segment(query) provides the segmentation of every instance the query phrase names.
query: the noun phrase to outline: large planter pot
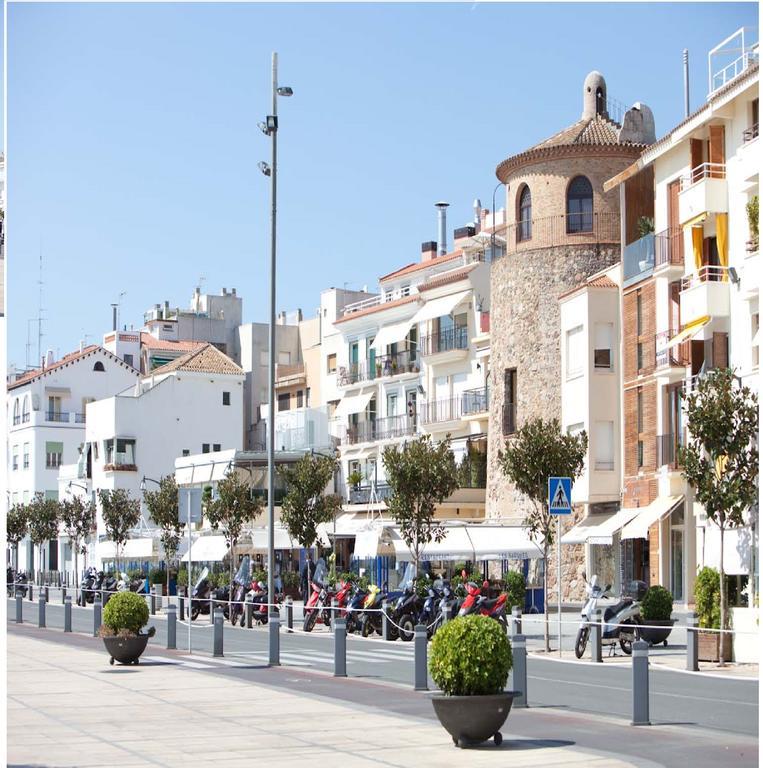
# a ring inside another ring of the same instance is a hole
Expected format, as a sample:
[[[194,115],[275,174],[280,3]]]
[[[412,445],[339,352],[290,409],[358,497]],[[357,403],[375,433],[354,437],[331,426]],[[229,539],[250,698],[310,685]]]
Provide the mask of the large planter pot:
[[[103,642],[110,656],[110,665],[117,661],[121,664],[138,664],[139,658],[145,650],[149,638],[149,634],[140,634],[130,637],[103,637]]]
[[[699,661],[715,662],[720,662],[720,634],[716,632],[706,632],[698,631],[698,657]],[[723,658],[724,662],[731,661],[732,657],[732,636],[727,636],[725,640]]]
[[[670,634],[675,623],[675,619],[660,620],[650,619],[643,619],[644,623],[652,626],[644,627],[639,627],[638,632],[640,639],[644,640],[651,645],[655,645],[662,643],[667,647],[667,639]]]
[[[475,696],[449,696],[440,694],[433,696],[432,701],[436,715],[457,746],[462,747],[478,744],[492,738],[497,746],[502,742],[502,736],[499,730],[504,723],[510,711],[515,692],[507,691],[499,694]]]

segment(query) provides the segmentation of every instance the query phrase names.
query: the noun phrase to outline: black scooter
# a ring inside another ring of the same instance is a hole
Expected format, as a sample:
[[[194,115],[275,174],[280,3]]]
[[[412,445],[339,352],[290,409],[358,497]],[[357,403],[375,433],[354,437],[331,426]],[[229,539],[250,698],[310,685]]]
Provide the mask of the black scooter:
[[[103,571],[97,571],[91,567],[86,573],[83,578],[80,585],[80,593],[77,598],[77,604],[83,607],[88,603],[93,604],[96,592],[101,589],[104,577]]]
[[[195,620],[201,613],[209,615],[210,609],[210,603],[209,599],[212,593],[212,587],[208,577],[209,575],[209,569],[205,567],[202,571],[198,580],[191,594],[192,598],[191,603],[190,616],[191,620]]]

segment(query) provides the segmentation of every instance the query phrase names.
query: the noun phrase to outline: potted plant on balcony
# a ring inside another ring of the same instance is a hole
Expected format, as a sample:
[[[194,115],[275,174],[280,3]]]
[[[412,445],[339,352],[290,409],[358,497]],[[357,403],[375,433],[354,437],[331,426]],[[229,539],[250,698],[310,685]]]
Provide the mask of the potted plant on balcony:
[[[353,470],[348,476],[348,483],[350,487],[354,490],[358,490],[360,486],[362,479],[362,474],[357,470]]]
[[[506,632],[499,623],[487,616],[471,615],[452,620],[440,628],[433,638],[429,668],[433,679],[442,692],[432,697],[435,712],[441,723],[451,736],[454,744],[462,748],[480,743],[492,738],[497,746],[503,741],[500,729],[509,714],[515,693],[504,689],[512,663],[511,647]]]
[[[637,221],[636,227],[639,238],[644,237],[649,234],[654,233],[655,229],[653,218],[646,216],[641,216]]]
[[[747,202],[746,207],[750,237],[746,244],[748,253],[752,253],[758,251],[759,245],[759,199],[757,194]]]
[[[667,639],[675,622],[671,617],[673,606],[673,596],[665,587],[654,585],[648,589],[641,603],[641,618],[646,626],[638,629],[640,637],[651,645],[655,645],[661,642],[667,647]]]
[[[720,609],[720,578],[719,573],[716,569],[706,566],[700,570],[695,581],[694,594],[699,628],[719,630],[721,624]],[[717,662],[721,661],[720,650],[720,632],[706,632],[698,631],[698,657],[700,661]],[[731,661],[731,643],[727,641],[724,645],[723,661]]]
[[[136,593],[126,591],[115,594],[105,606],[103,614],[103,623],[100,628],[99,633],[110,656],[110,665],[117,661],[121,664],[139,664],[139,658],[145,650],[149,638],[155,634],[155,628],[151,627],[146,634],[140,631],[149,621],[149,613],[146,601]]]

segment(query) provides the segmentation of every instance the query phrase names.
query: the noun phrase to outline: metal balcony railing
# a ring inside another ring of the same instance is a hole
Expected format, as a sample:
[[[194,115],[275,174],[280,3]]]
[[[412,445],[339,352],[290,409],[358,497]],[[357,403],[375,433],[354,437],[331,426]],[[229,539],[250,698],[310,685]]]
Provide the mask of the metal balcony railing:
[[[433,334],[421,337],[420,346],[421,354],[425,356],[453,350],[464,350],[468,348],[467,326],[459,326]]]
[[[656,436],[656,455],[658,467],[666,466],[679,467],[678,454],[678,448],[683,446],[685,441],[683,434],[668,433]]]
[[[461,407],[463,415],[467,415],[487,412],[489,405],[489,387],[483,387],[464,391],[461,395],[462,404]]]
[[[506,233],[507,253],[563,245],[582,243],[620,243],[620,221],[618,213],[606,212],[584,212],[535,218],[518,221],[508,225]]]
[[[86,423],[86,414],[84,413],[76,413],[75,416],[75,423]]]
[[[402,350],[394,354],[379,356],[372,360],[367,360],[340,367],[337,376],[337,386],[345,386],[365,381],[372,381],[379,378],[407,373],[419,373],[420,367],[417,348],[408,350]]]
[[[712,163],[706,162],[695,167],[687,174],[681,177],[680,182],[680,189],[683,191],[697,182],[708,179],[726,179],[726,170],[725,163]]]
[[[69,422],[69,412],[46,412],[46,419],[47,421],[67,423]]]
[[[416,417],[410,417],[406,415],[401,415],[364,421],[348,426],[342,442],[350,445],[408,436],[414,434],[416,430]]]
[[[655,268],[668,265],[683,266],[684,262],[683,243],[683,230],[679,227],[674,227],[663,230],[655,236],[655,241],[654,264]]]
[[[372,486],[362,486],[350,489],[349,494],[349,504],[367,504],[372,502],[372,495],[375,495],[375,501],[384,502],[392,495],[392,490],[390,486],[386,484],[376,484],[375,494],[372,493]]]
[[[516,403],[504,403],[502,411],[502,432],[504,436],[513,434],[517,431],[516,420]]]
[[[13,418],[13,426],[19,425],[21,422],[21,416],[16,414]]]
[[[720,266],[707,265],[702,267],[696,272],[682,278],[681,285],[681,290],[684,291],[697,285],[702,283],[713,282],[727,282],[729,278],[729,268]]]
[[[758,137],[759,133],[759,125],[760,124],[756,123],[750,127],[743,132],[743,143],[747,143],[753,140]]]
[[[31,414],[30,413],[26,413],[22,415],[22,423],[27,423],[29,422],[31,418]]]
[[[431,401],[422,406],[420,412],[420,419],[423,424],[429,424],[453,421],[460,419],[462,411],[462,400],[458,397],[453,397]]]
[[[677,335],[678,330],[671,330],[661,332],[655,335],[655,367],[659,368],[667,366],[686,367],[690,362],[690,341],[686,340],[668,349],[667,345],[671,339]]]

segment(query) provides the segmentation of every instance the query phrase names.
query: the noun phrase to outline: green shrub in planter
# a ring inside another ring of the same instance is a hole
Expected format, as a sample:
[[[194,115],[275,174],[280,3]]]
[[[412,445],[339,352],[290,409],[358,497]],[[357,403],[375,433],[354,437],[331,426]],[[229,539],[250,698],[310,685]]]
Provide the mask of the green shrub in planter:
[[[142,627],[146,625],[149,619],[149,612],[146,600],[134,592],[120,592],[111,597],[103,610],[103,624],[116,635],[124,631],[137,634]]]
[[[666,588],[656,585],[649,588],[641,602],[641,617],[647,623],[652,620],[662,621],[665,620],[670,620],[673,607],[673,598],[670,592]]]
[[[502,692],[513,664],[511,648],[506,632],[498,622],[488,616],[472,615],[458,618],[448,622],[437,631],[432,642],[429,667],[433,680],[446,695],[464,696],[497,694]]]
[[[699,572],[695,581],[694,594],[699,627],[720,629],[720,575],[716,569],[709,567],[703,567]]]
[[[509,611],[515,606],[519,606],[520,610],[524,610],[526,590],[526,580],[524,575],[518,571],[508,571],[505,576],[506,590],[508,594],[507,603],[507,608]]]
[[[288,589],[292,589],[299,588],[300,584],[300,575],[295,571],[287,571],[282,574],[282,579],[284,587]]]
[[[150,571],[149,577],[149,581],[151,585],[160,585],[166,583],[167,576],[166,571],[159,568],[155,568]]]
[[[134,569],[127,572],[128,579],[132,580],[143,579],[146,577],[142,570],[138,569]]]

